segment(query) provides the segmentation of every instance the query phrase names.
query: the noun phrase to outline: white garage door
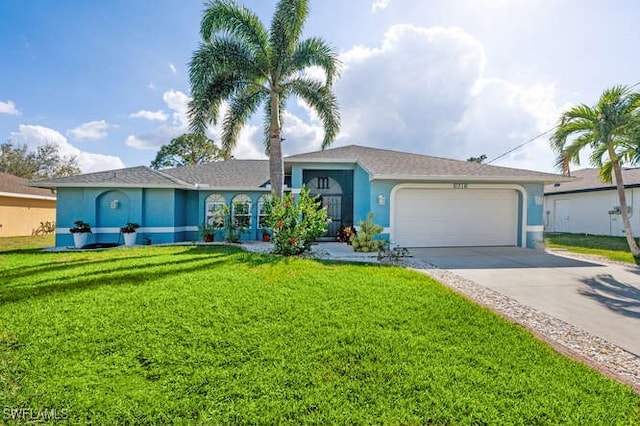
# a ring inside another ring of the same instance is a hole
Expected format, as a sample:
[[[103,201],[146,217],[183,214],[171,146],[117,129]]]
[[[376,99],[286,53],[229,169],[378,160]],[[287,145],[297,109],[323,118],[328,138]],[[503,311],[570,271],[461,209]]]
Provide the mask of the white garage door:
[[[405,188],[397,191],[394,198],[395,204],[393,225],[395,242],[404,247],[486,246],[513,246],[517,245],[518,201],[517,191],[510,189],[435,189]]]

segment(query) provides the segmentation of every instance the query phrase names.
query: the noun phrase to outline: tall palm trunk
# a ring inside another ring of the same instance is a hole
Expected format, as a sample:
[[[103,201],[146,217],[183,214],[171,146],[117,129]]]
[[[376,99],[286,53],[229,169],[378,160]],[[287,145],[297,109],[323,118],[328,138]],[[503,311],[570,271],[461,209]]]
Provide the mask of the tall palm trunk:
[[[269,158],[269,170],[271,185],[273,191],[276,197],[282,199],[283,195],[284,177],[284,170],[282,149],[281,128],[281,124],[279,118],[279,97],[276,90],[273,90],[270,97],[271,106],[270,111],[271,115],[270,120],[270,135]]]
[[[629,219],[627,208],[627,204],[621,167],[613,149],[609,148],[609,153],[612,163],[612,167],[614,172],[619,200],[623,224],[626,238],[631,252],[634,257],[640,257],[640,250],[634,239]]]

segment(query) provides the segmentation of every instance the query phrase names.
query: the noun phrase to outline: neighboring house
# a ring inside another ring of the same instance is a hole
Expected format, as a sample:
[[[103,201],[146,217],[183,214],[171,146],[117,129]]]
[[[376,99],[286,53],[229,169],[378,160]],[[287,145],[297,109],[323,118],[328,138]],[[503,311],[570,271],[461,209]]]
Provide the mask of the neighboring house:
[[[358,146],[348,146],[285,157],[286,188],[297,194],[304,183],[313,194],[320,194],[332,220],[328,234],[333,237],[342,225],[358,224],[372,210],[375,214],[374,221],[384,227],[384,235],[391,243],[407,247],[430,246],[519,246],[533,248],[543,237],[543,187],[544,183],[563,182],[568,179],[558,175]],[[33,182],[31,185],[57,189],[59,206],[56,246],[72,245],[72,237],[68,230],[76,219],[91,223],[95,242],[117,242],[119,227],[130,221],[141,224],[140,232],[156,243],[198,240],[198,225],[213,221],[212,211],[219,205],[232,206],[232,214],[249,225],[243,239],[261,239],[261,224],[264,218],[264,202],[270,191],[267,160],[230,160],[158,171],[143,166]]]
[[[583,233],[598,235],[624,236],[624,232],[618,195],[615,183],[603,183],[599,177],[599,170],[595,168],[590,168],[571,172],[576,181],[545,185],[545,231],[550,232]],[[640,231],[640,168],[623,169],[623,178],[630,217],[631,227],[635,235]]]
[[[54,222],[56,217],[56,198],[54,193],[49,189],[34,188],[26,185],[30,180],[0,172],[0,237],[19,236],[30,236],[40,227],[40,222]]]

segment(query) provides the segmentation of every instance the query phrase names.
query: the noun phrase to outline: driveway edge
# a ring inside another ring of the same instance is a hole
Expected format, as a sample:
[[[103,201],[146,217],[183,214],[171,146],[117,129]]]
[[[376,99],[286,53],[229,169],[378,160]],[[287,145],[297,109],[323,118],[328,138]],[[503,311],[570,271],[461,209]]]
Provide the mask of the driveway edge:
[[[500,293],[457,275],[449,271],[435,268],[425,269],[412,267],[412,269],[432,277],[457,293],[486,308],[490,309],[511,322],[522,326],[552,347],[558,352],[568,357],[585,364],[605,375],[632,388],[636,393],[640,394],[640,357],[629,352],[597,336],[591,334],[573,325],[523,304]]]

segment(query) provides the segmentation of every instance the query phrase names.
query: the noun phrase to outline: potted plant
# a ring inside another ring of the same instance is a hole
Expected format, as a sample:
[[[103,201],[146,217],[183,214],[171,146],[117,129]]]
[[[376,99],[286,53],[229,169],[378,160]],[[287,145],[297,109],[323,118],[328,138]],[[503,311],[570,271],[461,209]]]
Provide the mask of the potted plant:
[[[199,231],[202,238],[204,242],[213,242],[214,240],[214,236],[216,228],[212,225],[205,223],[204,223],[200,226],[199,227]]]
[[[141,226],[138,224],[129,222],[124,226],[119,229],[124,236],[125,246],[131,246],[135,245],[136,239],[136,230]]]
[[[75,248],[81,248],[87,244],[88,234],[92,233],[91,229],[90,224],[79,220],[74,222],[74,226],[69,229],[73,236]]]
[[[270,242],[271,240],[271,230],[268,228],[263,228],[262,231],[262,241],[265,242]]]

